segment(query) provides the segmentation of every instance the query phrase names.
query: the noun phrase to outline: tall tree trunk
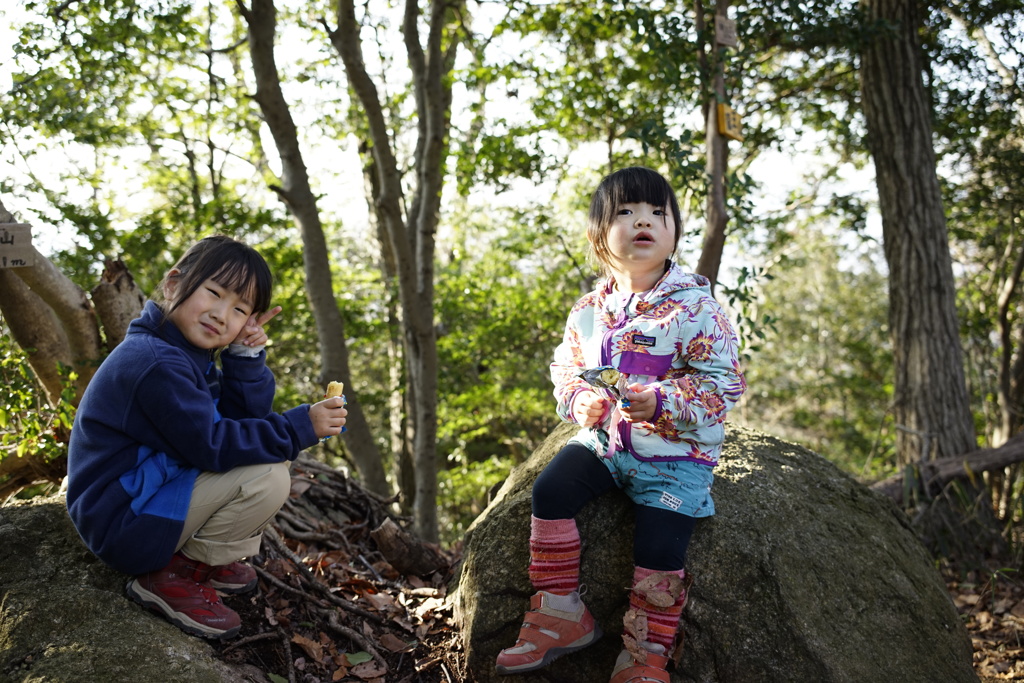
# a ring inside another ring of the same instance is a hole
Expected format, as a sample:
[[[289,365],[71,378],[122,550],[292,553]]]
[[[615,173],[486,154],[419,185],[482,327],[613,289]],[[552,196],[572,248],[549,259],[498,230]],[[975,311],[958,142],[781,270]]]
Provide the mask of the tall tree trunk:
[[[998,363],[998,377],[997,400],[1001,417],[993,432],[992,447],[999,447],[1018,431],[1024,419],[1024,338],[1017,340],[1017,357],[1014,361],[1015,341],[1013,337],[1013,325],[1011,313],[1015,293],[1024,277],[1024,245],[1014,244],[1017,240],[1011,237],[1010,246],[1016,246],[1018,252],[1010,274],[1001,284],[997,302],[997,326],[1001,346]],[[1024,331],[1024,322],[1020,327]]]
[[[392,461],[392,477],[397,489],[402,493],[399,500],[399,506],[403,514],[411,514],[415,500],[415,470],[412,451],[413,435],[410,421],[412,389],[407,380],[406,361],[402,336],[402,314],[397,289],[397,266],[388,235],[384,228],[385,220],[380,213],[380,205],[374,200],[381,195],[377,171],[369,142],[360,143],[360,155],[363,160],[364,183],[369,193],[368,202],[372,209],[370,213],[381,249],[381,271],[384,275],[386,290],[386,307],[388,319],[388,347],[389,383],[388,422]]]
[[[411,395],[415,487],[413,513],[417,535],[428,541],[438,540],[437,491],[437,454],[436,450],[438,383],[436,331],[434,325],[434,251],[448,142],[451,89],[450,77],[457,41],[448,31],[448,23],[463,3],[431,1],[427,20],[428,36],[423,47],[419,31],[420,9],[417,0],[406,0],[402,30],[413,83],[416,106],[417,141],[412,167],[415,175],[412,196],[406,201],[401,172],[376,86],[365,67],[353,0],[338,0],[337,30],[327,29],[333,45],[343,61],[349,82],[366,115],[376,176],[376,213],[387,236],[387,246],[395,260],[409,384]]]
[[[253,0],[251,11],[239,0],[237,4],[249,27],[250,52],[257,86],[255,97],[274,140],[282,162],[281,188],[274,188],[287,205],[300,229],[303,243],[306,288],[316,324],[323,365],[320,379],[323,384],[338,379],[352,387],[347,346],[345,342],[344,325],[334,296],[329,257],[315,196],[311,188],[298,140],[297,130],[282,92],[274,54],[276,11],[272,0]],[[356,393],[350,389],[346,394],[348,402],[348,444],[364,486],[375,493],[388,496],[389,489],[379,451]]]
[[[933,145],[930,102],[922,80],[923,60],[917,35],[922,19],[918,13],[920,3],[912,0],[860,0],[869,26],[882,27],[863,47],[860,81],[870,149],[874,160],[883,230],[884,250],[889,269],[890,327],[895,363],[894,413],[897,426],[897,453],[900,464],[962,454],[977,448],[966,386],[955,301],[955,287]]]
[[[706,85],[707,93],[703,109],[705,123],[706,165],[708,188],[706,200],[707,224],[701,253],[695,272],[708,278],[713,291],[716,284],[722,258],[728,222],[725,193],[725,180],[728,164],[728,139],[719,132],[718,110],[717,103],[727,103],[724,73],[725,47],[718,42],[716,35],[712,31],[711,41],[712,49],[710,57],[701,38],[700,57],[704,73],[711,75],[711,83]],[[697,33],[703,36],[706,32],[706,14],[702,0],[695,0]],[[717,0],[714,16],[727,17],[730,0]]]

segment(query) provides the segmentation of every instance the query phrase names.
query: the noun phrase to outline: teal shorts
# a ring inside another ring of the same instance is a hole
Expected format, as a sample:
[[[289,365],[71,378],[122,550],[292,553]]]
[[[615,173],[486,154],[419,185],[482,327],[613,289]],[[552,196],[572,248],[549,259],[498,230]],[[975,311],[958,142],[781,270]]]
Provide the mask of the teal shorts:
[[[669,510],[697,518],[711,516],[715,512],[711,491],[714,476],[712,467],[688,461],[640,461],[627,451],[619,450],[610,458],[597,456],[605,464],[617,485],[635,504]]]

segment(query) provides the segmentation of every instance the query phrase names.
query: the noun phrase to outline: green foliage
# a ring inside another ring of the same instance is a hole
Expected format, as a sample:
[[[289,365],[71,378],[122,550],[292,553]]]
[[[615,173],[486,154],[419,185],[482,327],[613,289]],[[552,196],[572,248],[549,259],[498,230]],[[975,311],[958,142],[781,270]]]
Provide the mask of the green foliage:
[[[566,314],[580,293],[579,245],[567,254],[558,228],[551,224],[548,212],[529,210],[506,213],[504,223],[475,214],[460,223],[460,231],[448,262],[439,271],[437,281],[437,311],[442,333],[438,340],[440,393],[439,422],[439,450],[452,463],[467,463],[497,454],[523,460],[554,424],[554,417],[548,368],[555,348],[560,342]]]
[[[74,418],[74,373],[67,368],[60,368],[65,385],[57,407],[50,406],[28,365],[26,352],[15,345],[1,317],[0,319],[0,379],[5,389],[0,395],[0,460],[8,458],[31,458],[41,463],[52,463],[66,457],[67,440]]]
[[[443,514],[453,540],[486,502],[487,491],[548,432],[554,421],[547,368],[569,308],[594,277],[583,256],[586,195],[607,167],[639,162],[667,170],[688,213],[687,238],[701,233],[705,182],[703,112],[708,77],[697,56],[711,45],[708,29],[699,35],[691,5],[659,2],[516,2],[491,37],[470,35],[473,57],[456,78],[475,99],[463,113],[454,102],[452,179],[460,194],[444,207],[436,283],[440,395],[438,410]],[[41,197],[23,211],[71,238],[74,245],[52,257],[57,266],[88,291],[104,258],[123,257],[144,292],[151,293],[175,257],[197,238],[220,231],[258,246],[275,272],[275,298],[286,310],[270,324],[270,362],[278,379],[278,409],[315,399],[322,388],[298,230],[271,190],[273,162],[264,157],[240,23],[231,2],[108,0],[92,3],[24,2],[39,18],[18,29],[12,91],[6,94],[0,144],[16,145],[29,177],[2,181],[4,197]],[[743,334],[750,394],[734,418],[807,444],[860,475],[885,474],[894,441],[887,410],[893,392],[884,278],[869,233],[869,201],[841,191],[805,212],[757,213],[755,201],[779,193],[774,176],[764,188],[754,186],[745,169],[761,151],[813,137],[822,148],[821,164],[868,162],[855,65],[860,44],[890,27],[865,25],[854,2],[734,3],[741,45],[726,52],[727,99],[743,116],[745,142],[730,144],[730,243],[745,245],[737,267],[719,283]],[[930,6],[924,37],[936,137],[956,270],[968,370],[978,423],[988,429],[995,418],[1001,354],[994,304],[1021,245],[1019,188],[1023,183],[1018,79],[1006,79],[976,40],[979,27],[1008,58],[1020,47],[1020,1]],[[398,328],[390,306],[394,293],[380,271],[372,227],[324,214],[338,303],[345,321],[355,392],[385,453]],[[279,64],[308,149],[337,146],[349,134],[365,140],[314,7],[280,10],[282,36],[307,38],[304,51]],[[48,458],[59,458],[70,412],[48,414],[20,353],[3,337],[3,431],[17,425]],[[383,48],[368,69],[390,73],[397,63],[386,2],[365,6],[364,31]],[[380,94],[399,149],[408,145],[412,92],[390,78]],[[1024,318],[1019,287],[1005,315],[1017,341]],[[314,180],[326,200],[337,200],[341,184],[330,170]],[[806,187],[837,179],[835,167],[804,179]],[[558,182],[554,200],[533,186],[540,179]],[[800,207],[805,198],[794,195],[785,204]],[[336,204],[363,200],[360,192]],[[52,163],[59,147],[66,161]]]
[[[754,326],[755,342],[748,345],[746,372],[749,391],[735,418],[808,446],[854,474],[877,476],[890,470],[895,438],[887,411],[892,398],[892,363],[887,328],[886,279],[873,264],[872,254],[846,246],[832,234],[811,224],[795,224],[781,251],[763,254],[753,260],[772,263],[771,272],[762,269],[747,297],[745,318],[763,322]]]
[[[443,543],[452,544],[462,539],[470,525],[479,514],[486,508],[495,489],[508,475],[512,464],[510,459],[492,456],[485,460],[466,463],[439,471],[439,500],[445,502],[439,516],[439,524],[442,531],[441,539]]]

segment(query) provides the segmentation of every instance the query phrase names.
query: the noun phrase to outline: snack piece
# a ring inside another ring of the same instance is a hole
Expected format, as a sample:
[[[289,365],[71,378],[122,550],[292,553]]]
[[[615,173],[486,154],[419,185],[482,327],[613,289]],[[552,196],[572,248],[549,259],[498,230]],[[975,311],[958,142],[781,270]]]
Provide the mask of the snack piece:
[[[328,385],[325,394],[325,398],[329,398],[342,396],[344,391],[344,382],[331,381]]]
[[[579,375],[582,379],[593,386],[617,392],[617,383],[620,377],[620,373],[612,366],[601,366],[584,370]]]

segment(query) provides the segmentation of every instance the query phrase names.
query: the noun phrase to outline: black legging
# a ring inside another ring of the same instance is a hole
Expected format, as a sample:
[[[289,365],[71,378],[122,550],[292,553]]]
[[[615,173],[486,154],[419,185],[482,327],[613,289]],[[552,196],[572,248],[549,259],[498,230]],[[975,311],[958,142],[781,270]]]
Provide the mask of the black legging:
[[[587,502],[616,487],[610,472],[587,447],[573,443],[566,446],[555,456],[538,477],[533,487],[532,512],[535,517],[550,520],[574,518]],[[688,546],[696,522],[695,518],[665,509],[635,505],[634,562],[637,566],[659,571],[675,571],[684,568]]]

